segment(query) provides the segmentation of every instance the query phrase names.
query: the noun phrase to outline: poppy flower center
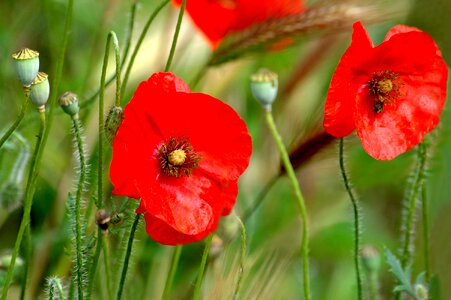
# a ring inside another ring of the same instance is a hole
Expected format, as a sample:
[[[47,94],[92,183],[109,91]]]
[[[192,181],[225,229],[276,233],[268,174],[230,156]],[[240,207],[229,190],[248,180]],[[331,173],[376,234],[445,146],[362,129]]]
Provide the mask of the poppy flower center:
[[[398,78],[398,74],[387,70],[379,72],[375,72],[371,78],[368,84],[370,94],[374,97],[374,101],[373,108],[374,112],[379,113],[384,112],[384,105],[390,104],[395,100],[399,99]]]
[[[157,157],[159,161],[161,169],[165,175],[176,177],[181,177],[185,175],[190,176],[193,170],[197,168],[201,159],[199,154],[195,152],[187,137],[183,136],[179,137],[171,137],[160,146],[157,153]]]

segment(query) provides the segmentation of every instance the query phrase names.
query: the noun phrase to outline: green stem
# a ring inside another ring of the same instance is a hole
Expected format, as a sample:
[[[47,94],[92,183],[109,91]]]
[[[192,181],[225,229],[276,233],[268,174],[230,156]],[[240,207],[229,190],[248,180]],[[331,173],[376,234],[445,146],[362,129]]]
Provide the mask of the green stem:
[[[137,6],[139,2],[134,2],[131,9],[128,29],[127,32],[127,36],[125,40],[125,47],[124,52],[122,58],[121,67],[124,66],[124,65],[129,53],[134,26]],[[100,87],[95,93],[91,95],[88,99],[80,104],[80,108],[84,108],[90,106],[97,98],[100,93]],[[117,75],[118,74],[115,74],[108,79],[105,84],[105,87],[108,87],[115,79]]]
[[[352,204],[354,217],[354,264],[356,276],[357,286],[357,291],[358,299],[361,300],[362,298],[362,280],[361,276],[360,253],[360,234],[361,230],[360,225],[360,209],[357,198],[354,195],[351,187],[350,182],[345,169],[344,160],[344,139],[341,137],[339,145],[339,162],[341,173],[345,186],[347,192]]]
[[[104,260],[105,273],[105,278],[107,289],[109,299],[113,299],[113,296],[112,291],[113,293],[112,284],[112,279],[110,265],[110,254],[109,241],[107,231],[106,231],[102,233],[101,237],[102,241],[102,245]]]
[[[414,229],[415,215],[417,207],[417,201],[420,190],[422,186],[425,175],[426,157],[426,146],[423,142],[418,145],[417,159],[418,159],[416,168],[414,171],[412,187],[406,200],[407,214],[403,221],[402,227],[404,236],[403,237],[403,244],[401,260],[401,265],[404,270],[410,263],[412,255],[413,247],[412,247],[414,236]],[[401,299],[401,292],[395,292],[395,299]]]
[[[130,232],[126,251],[120,279],[117,295],[116,299],[119,300],[121,299],[125,282],[127,272],[133,244],[135,234],[140,218],[141,214],[136,214],[134,221],[130,230]]]
[[[82,256],[82,240],[81,217],[81,199],[84,188],[86,178],[86,174],[87,170],[86,165],[85,151],[83,145],[82,135],[81,130],[81,125],[78,119],[73,118],[73,125],[74,131],[78,152],[80,168],[79,179],[77,187],[75,202],[75,227],[76,239],[75,237],[76,245],[76,264],[75,268],[77,277],[78,299],[83,299],[83,294],[84,290],[83,283],[83,270],[84,266]]]
[[[430,269],[429,252],[430,247],[429,238],[429,208],[428,204],[427,191],[425,186],[423,183],[422,190],[422,222],[423,228],[424,250],[424,257],[425,271],[426,283],[430,282],[431,273]]]
[[[371,272],[369,275],[368,281],[369,287],[369,299],[372,300],[377,300],[379,299],[378,288],[379,283],[378,282],[378,276],[377,272]]]
[[[310,285],[308,251],[309,253],[308,239],[308,226],[307,213],[304,201],[296,175],[281,137],[278,131],[270,109],[266,111],[266,121],[280,153],[281,158],[285,168],[295,194],[296,203],[299,209],[301,216],[303,228],[302,245],[303,274],[304,294],[305,300],[311,300]]]
[[[205,246],[202,257],[201,262],[199,269],[198,276],[196,282],[193,298],[193,300],[198,300],[200,299],[201,289],[203,278],[204,273],[208,257],[209,251],[211,247],[212,240],[213,234],[210,234],[206,240],[205,245]]]
[[[25,258],[25,270],[23,276],[23,281],[21,293],[20,298],[21,300],[25,299],[28,281],[28,274],[30,273],[31,265],[32,248],[31,241],[31,237],[30,226],[26,226],[24,246]]]
[[[403,247],[403,251],[401,260],[401,264],[404,269],[411,261],[412,249],[412,242],[414,238],[414,228],[415,214],[417,206],[417,201],[420,190],[425,176],[426,154],[426,147],[422,142],[418,148],[418,163],[417,167],[415,171],[414,179],[411,191],[407,200],[408,206],[407,218],[405,218],[405,224],[403,224],[404,232]]]
[[[2,146],[10,136],[16,129],[19,125],[22,120],[23,120],[25,113],[29,103],[29,95],[28,97],[26,92],[18,117],[17,115],[17,117],[15,121],[0,139],[0,149]]]
[[[169,295],[178,266],[183,246],[179,245],[175,247],[175,249],[173,255],[169,272],[166,281],[163,293],[162,299],[165,300],[169,299]]]
[[[103,240],[102,235],[103,233],[99,226],[97,233],[97,239],[96,250],[94,254],[94,256],[91,262],[92,263],[89,274],[88,281],[88,287],[86,295],[86,299],[91,299],[92,291],[94,283],[98,262],[102,248]]]
[[[145,25],[139,37],[136,45],[131,56],[131,58],[126,70],[122,84],[121,100],[124,96],[124,92],[125,92],[129,77],[132,68],[138,52],[141,45],[149,28],[153,21],[161,10],[171,1],[169,0],[163,0],[160,4],[150,16]]]
[[[48,280],[48,286],[49,300],[60,299],[58,300],[63,300],[65,299],[62,285],[60,279],[56,277],[50,277]]]
[[[46,119],[45,112],[39,112],[40,122],[40,127],[34,152],[31,161],[27,183],[24,195],[24,207],[23,216],[21,221],[19,231],[16,240],[15,245],[8,270],[6,278],[4,282],[2,293],[2,300],[6,300],[8,293],[9,286],[11,282],[15,265],[16,259],[18,255],[20,248],[23,236],[30,222],[30,216],[33,199],[35,188],[35,184],[39,167],[40,160],[39,159],[39,154],[43,145],[43,138],[42,138],[46,125]]]
[[[181,26],[185,9],[186,4],[186,0],[183,0],[182,3],[179,13],[175,31],[174,34],[170,51],[166,64],[165,68],[165,72],[168,72],[170,69],[175,51]]]
[[[244,261],[246,256],[247,250],[247,245],[246,230],[244,225],[240,218],[238,216],[236,217],[240,225],[241,231],[241,244],[240,261],[240,265],[239,270],[238,277],[235,289],[234,291],[233,300],[236,300],[239,294],[240,289],[244,271]]]

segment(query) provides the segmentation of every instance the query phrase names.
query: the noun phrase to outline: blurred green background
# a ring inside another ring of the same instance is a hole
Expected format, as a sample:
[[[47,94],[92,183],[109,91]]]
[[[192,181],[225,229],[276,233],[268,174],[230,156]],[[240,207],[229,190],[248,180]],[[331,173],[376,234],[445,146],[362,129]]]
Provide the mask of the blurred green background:
[[[350,31],[330,32],[314,31],[302,37],[299,43],[279,52],[261,51],[209,69],[194,90],[211,94],[233,106],[245,120],[253,138],[254,151],[249,168],[241,179],[235,214],[240,215],[250,207],[260,192],[279,173],[279,158],[274,144],[264,123],[263,111],[251,97],[248,77],[262,66],[279,73],[280,96],[275,106],[275,118],[286,144],[293,149],[321,131],[322,107],[330,80],[337,63],[350,41]],[[352,258],[353,236],[351,207],[339,173],[337,144],[333,142],[316,151],[297,167],[297,172],[307,203],[311,235],[311,278],[313,299],[343,300],[356,298],[354,271]],[[241,299],[302,299],[302,270],[299,257],[301,227],[288,180],[282,177],[273,184],[262,204],[246,222],[249,246]],[[70,118],[58,110],[44,154],[32,211],[33,261],[29,298],[44,297],[44,278],[53,275],[66,276],[70,269],[68,222],[65,213],[66,194],[74,188],[75,177]],[[61,47],[66,1],[58,0],[1,0],[0,8],[0,131],[15,120],[22,100],[22,91],[11,64],[11,54],[24,46],[39,51],[41,69],[53,79],[57,55]],[[361,202],[363,217],[363,244],[376,246],[381,253],[385,246],[396,254],[400,246],[400,225],[403,199],[409,174],[415,164],[415,148],[390,162],[375,161],[364,152],[357,137],[353,134],[345,140],[348,172]],[[74,16],[60,91],[51,91],[59,95],[68,90],[76,92],[82,103],[98,90],[107,32],[115,30],[123,49],[132,1],[97,1],[75,0]],[[427,137],[429,158],[426,188],[430,206],[430,259],[432,272],[438,275],[441,291],[440,299],[451,299],[451,273],[449,269],[451,262],[451,110],[449,100],[442,114],[441,124]],[[430,34],[439,45],[447,62],[451,64],[451,2],[446,0],[397,2],[377,1],[376,18],[366,25],[376,45],[381,42],[387,30],[396,24],[403,23],[416,26]],[[123,299],[160,299],[173,248],[160,245],[150,240],[142,225],[139,231]],[[239,230],[233,218],[224,218],[217,232],[223,243],[215,244],[218,254],[211,257],[204,284],[204,299],[230,299],[238,268],[239,246]],[[146,79],[154,72],[163,70],[174,31],[178,10],[169,4],[152,24],[137,58],[123,102],[128,101],[139,82]],[[183,24],[172,71],[188,82],[201,70],[211,52],[206,42],[186,16]],[[171,299],[187,299],[191,296],[204,244],[200,242],[184,247]],[[91,160],[90,187],[96,186],[97,106],[85,107],[80,113],[85,131],[87,149]],[[110,212],[124,212],[126,221],[110,229],[113,263],[118,267],[122,235],[128,227],[132,202],[119,197],[111,197],[107,203]],[[13,247],[22,214],[21,207],[8,212],[4,208],[0,212],[0,253],[6,253]],[[7,179],[18,156],[18,143],[10,142],[0,150],[0,189]],[[160,1],[141,1],[138,7],[132,43],[133,48],[144,24]],[[33,150],[38,124],[38,117],[31,105],[19,130]],[[418,213],[413,271],[415,276],[424,270],[424,254],[420,215]],[[390,299],[394,278],[383,261],[380,274],[380,299]],[[106,299],[106,291],[100,270],[93,299]],[[107,90],[107,109],[114,101],[114,83]],[[340,1],[313,2],[306,5],[334,6]],[[10,293],[11,299],[18,299],[19,288],[15,285]],[[89,233],[95,233],[95,224],[92,218],[88,222]],[[114,63],[112,54],[109,75],[114,74]],[[103,173],[108,178],[108,168]]]

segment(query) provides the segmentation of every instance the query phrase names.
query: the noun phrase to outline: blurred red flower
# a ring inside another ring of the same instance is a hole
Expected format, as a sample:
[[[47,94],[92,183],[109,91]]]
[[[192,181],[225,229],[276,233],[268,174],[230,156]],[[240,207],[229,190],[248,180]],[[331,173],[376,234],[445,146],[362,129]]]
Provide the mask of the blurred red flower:
[[[374,47],[368,34],[359,21],[353,25],[354,30],[351,44],[342,57],[332,78],[325,105],[324,129],[330,134],[338,138],[346,136],[356,130],[366,152],[375,159],[389,160],[405,152],[422,141],[425,134],[435,128],[439,122],[446,96],[448,69],[436,44],[430,36],[416,28],[403,25],[398,25],[389,30],[383,42],[378,46]]]
[[[302,12],[304,8],[302,0],[206,0],[195,0],[193,1],[187,1],[186,10],[198,28],[203,32],[210,42],[213,48],[216,48],[222,39],[229,33],[243,30],[257,23],[263,22],[272,19],[276,19]],[[172,0],[175,4],[180,5],[183,0]]]
[[[141,83],[124,111],[124,119],[113,142],[113,156],[110,169],[110,178],[114,187],[113,194],[126,196],[142,200],[136,213],[144,213],[147,232],[155,241],[169,245],[184,244],[200,240],[216,229],[220,217],[229,214],[236,200],[238,179],[248,166],[252,148],[251,138],[244,122],[233,109],[219,100],[205,94],[191,92],[189,88],[182,80],[171,73],[155,73],[148,80]]]

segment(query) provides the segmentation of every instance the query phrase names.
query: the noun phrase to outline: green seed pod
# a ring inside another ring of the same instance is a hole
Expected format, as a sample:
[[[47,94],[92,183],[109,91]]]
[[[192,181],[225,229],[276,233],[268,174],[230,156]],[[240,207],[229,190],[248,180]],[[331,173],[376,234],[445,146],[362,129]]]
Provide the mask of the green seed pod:
[[[267,69],[260,69],[259,71],[251,76],[251,90],[254,97],[257,101],[261,103],[266,110],[271,110],[272,104],[275,100],[277,96],[278,90],[278,75],[275,73]]]
[[[78,97],[75,93],[71,92],[65,92],[59,99],[59,104],[65,113],[76,119],[78,119],[79,105],[78,101]]]
[[[32,83],[30,95],[30,101],[37,107],[39,111],[45,111],[45,104],[46,104],[49,97],[50,89],[47,73],[39,72],[37,76],[33,82]]]
[[[117,106],[113,106],[110,110],[108,114],[104,125],[105,135],[108,141],[112,144],[117,132],[117,131],[123,120],[123,111],[122,107]]]
[[[39,53],[33,50],[25,48],[17,52],[12,55],[15,70],[20,80],[24,86],[29,86],[37,76],[39,69]]]

